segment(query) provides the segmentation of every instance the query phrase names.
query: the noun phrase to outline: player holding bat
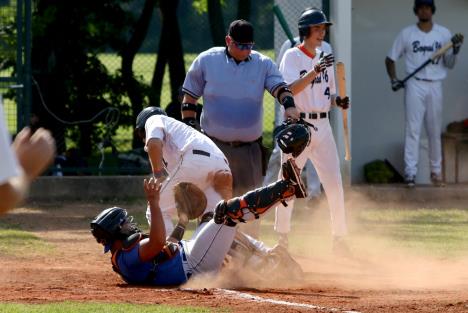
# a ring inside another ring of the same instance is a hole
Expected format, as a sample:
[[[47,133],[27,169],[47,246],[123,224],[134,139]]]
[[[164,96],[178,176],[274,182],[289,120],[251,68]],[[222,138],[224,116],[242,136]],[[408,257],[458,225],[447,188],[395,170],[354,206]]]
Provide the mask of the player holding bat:
[[[429,142],[429,153],[431,176],[432,183],[436,186],[444,186],[441,170],[442,157],[441,150],[442,104],[443,97],[442,90],[442,80],[447,76],[447,68],[453,68],[455,64],[455,56],[459,53],[463,40],[463,34],[452,35],[448,29],[433,22],[432,17],[436,10],[434,0],[415,0],[413,10],[418,19],[418,23],[404,28],[397,37],[385,61],[387,72],[391,80],[391,86],[394,91],[405,87],[405,116],[406,120],[404,157],[405,169],[405,182],[409,188],[414,187],[419,157],[419,144],[421,129],[424,122]],[[404,56],[408,76],[402,80],[397,79],[394,61]]]
[[[311,140],[309,145],[296,158],[296,165],[302,169],[307,159],[311,160],[316,170],[325,192],[330,210],[332,230],[334,241],[334,251],[340,254],[348,254],[348,249],[343,239],[347,234],[347,227],[345,215],[344,196],[339,160],[336,145],[329,120],[329,113],[331,105],[335,104],[345,110],[349,108],[349,97],[336,97],[334,66],[334,58],[332,54],[325,53],[319,49],[324,39],[327,29],[331,24],[321,10],[315,9],[310,9],[303,12],[298,21],[298,25],[301,44],[286,51],[280,65],[280,69],[284,79],[293,93],[296,106],[303,120],[310,124]],[[276,215],[275,229],[279,234],[280,243],[287,245],[287,235],[290,230],[290,222],[293,204],[289,204],[286,208],[277,208]],[[289,154],[282,154],[282,162],[288,158]]]

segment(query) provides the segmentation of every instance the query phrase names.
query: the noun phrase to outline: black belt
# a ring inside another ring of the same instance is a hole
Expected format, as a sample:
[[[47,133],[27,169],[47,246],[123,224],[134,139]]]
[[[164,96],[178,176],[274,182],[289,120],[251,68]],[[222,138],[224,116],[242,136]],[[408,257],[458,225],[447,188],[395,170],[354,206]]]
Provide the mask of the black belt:
[[[329,114],[328,112],[312,113],[307,113],[301,112],[300,115],[301,118],[305,118],[308,117],[310,119],[319,119],[328,118]]]
[[[430,82],[434,82],[435,80],[428,79],[415,77],[415,79],[419,81]]]
[[[212,139],[223,144],[228,145],[232,147],[239,147],[249,145],[256,143],[261,143],[262,141],[262,137],[259,137],[257,140],[249,142],[237,141],[228,142],[222,141],[216,138],[212,137],[209,137]]]
[[[209,157],[210,157],[210,153],[202,150],[193,149],[193,151],[192,149],[193,154],[203,155]]]

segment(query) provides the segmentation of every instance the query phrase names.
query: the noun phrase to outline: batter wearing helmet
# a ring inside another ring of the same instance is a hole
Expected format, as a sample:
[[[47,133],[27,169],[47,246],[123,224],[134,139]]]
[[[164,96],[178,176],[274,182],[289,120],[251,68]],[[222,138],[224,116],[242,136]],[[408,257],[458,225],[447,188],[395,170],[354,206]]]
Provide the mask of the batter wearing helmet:
[[[209,212],[222,199],[228,199],[232,197],[232,179],[228,163],[223,153],[209,138],[193,128],[177,120],[167,116],[164,110],[158,107],[147,107],[137,116],[136,125],[137,135],[144,141],[151,165],[153,177],[162,183],[160,204],[166,233],[171,234],[174,228],[172,219],[176,214],[176,206],[173,191],[174,186],[181,182],[193,183],[206,194],[207,202],[205,212]],[[151,212],[149,207],[146,214],[149,223],[151,220]]]
[[[184,284],[190,277],[206,273],[215,273],[219,271],[226,255],[230,249],[236,233],[238,221],[249,221],[264,213],[279,201],[284,201],[296,195],[300,195],[304,187],[300,179],[299,169],[295,165],[294,161],[290,159],[283,164],[283,178],[272,184],[249,192],[241,196],[225,201],[219,201],[214,210],[214,218],[202,226],[192,240],[182,240],[176,243],[167,242],[164,222],[162,212],[159,204],[160,198],[161,185],[155,177],[144,180],[144,189],[151,215],[150,230],[149,236],[143,235],[125,209],[115,207],[104,210],[91,221],[90,226],[92,234],[98,242],[103,245],[105,252],[111,251],[112,255],[111,260],[114,270],[129,284],[146,284],[162,286],[172,286]]]
[[[413,10],[418,19],[417,24],[406,27],[398,35],[386,58],[385,63],[388,75],[391,81],[393,91],[405,86],[405,117],[406,121],[404,157],[405,169],[405,181],[408,187],[414,187],[419,157],[419,143],[422,125],[424,123],[429,141],[430,177],[433,184],[437,186],[444,186],[441,171],[441,164],[442,160],[441,147],[442,104],[443,97],[442,90],[442,80],[447,76],[447,68],[453,68],[455,64],[455,57],[458,53],[463,42],[463,35],[459,34],[452,35],[448,29],[433,22],[432,17],[436,10],[434,0],[415,0]],[[403,85],[396,75],[395,61],[404,55],[407,74],[411,73],[428,59],[436,51],[452,40],[453,48],[443,56],[425,67]]]
[[[347,225],[345,215],[344,196],[337,150],[329,120],[329,112],[332,104],[336,104],[343,109],[348,109],[349,103],[349,97],[342,98],[336,96],[334,68],[334,59],[332,54],[327,54],[317,48],[322,44],[328,27],[332,25],[321,10],[315,9],[310,9],[303,12],[299,19],[298,24],[301,44],[286,51],[280,65],[280,70],[293,93],[296,106],[300,112],[302,118],[307,122],[314,125],[316,129],[311,129],[311,143],[296,157],[297,167],[302,168],[308,159],[312,161],[325,192],[330,210],[332,231],[334,238],[334,251],[339,254],[348,254],[349,252],[343,238],[347,235]],[[276,213],[275,230],[279,233],[280,243],[287,245],[287,236],[291,228],[290,223],[292,211],[292,204],[285,208],[277,208]],[[290,156],[283,154],[282,160]]]

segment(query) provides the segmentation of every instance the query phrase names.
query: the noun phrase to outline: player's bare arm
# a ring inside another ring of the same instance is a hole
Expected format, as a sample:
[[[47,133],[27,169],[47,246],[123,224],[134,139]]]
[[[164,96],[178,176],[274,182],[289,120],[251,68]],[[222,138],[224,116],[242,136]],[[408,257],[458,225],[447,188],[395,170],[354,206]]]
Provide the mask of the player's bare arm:
[[[163,160],[163,154],[162,150],[163,144],[162,140],[156,138],[152,138],[147,141],[146,147],[148,154],[150,162],[152,168],[152,172],[155,178],[159,178],[159,174],[162,174],[165,170],[165,166]]]
[[[321,73],[317,72],[313,69],[312,69],[290,84],[289,87],[291,90],[293,95],[296,95],[303,91],[306,87],[310,86],[310,85],[315,78]]]
[[[165,244],[166,234],[162,215],[159,204],[159,199],[161,186],[154,177],[149,179],[144,179],[144,190],[148,203],[148,205],[151,211],[151,216],[150,233],[148,239],[144,239],[140,242],[139,253],[141,261],[146,262],[154,258],[163,248]]]
[[[400,80],[398,78],[397,79],[395,62],[391,59],[388,57],[386,57],[385,62],[387,73],[391,81],[391,89],[395,91],[403,87],[404,87],[404,83]]]

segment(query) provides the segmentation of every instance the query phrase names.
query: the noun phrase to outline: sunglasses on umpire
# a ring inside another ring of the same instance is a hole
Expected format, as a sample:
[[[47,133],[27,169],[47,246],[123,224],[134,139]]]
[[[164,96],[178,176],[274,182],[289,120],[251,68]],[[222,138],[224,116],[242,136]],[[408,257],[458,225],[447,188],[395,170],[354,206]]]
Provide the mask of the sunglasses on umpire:
[[[241,50],[251,50],[253,48],[254,44],[255,43],[240,43],[232,39],[232,41],[237,48]]]

